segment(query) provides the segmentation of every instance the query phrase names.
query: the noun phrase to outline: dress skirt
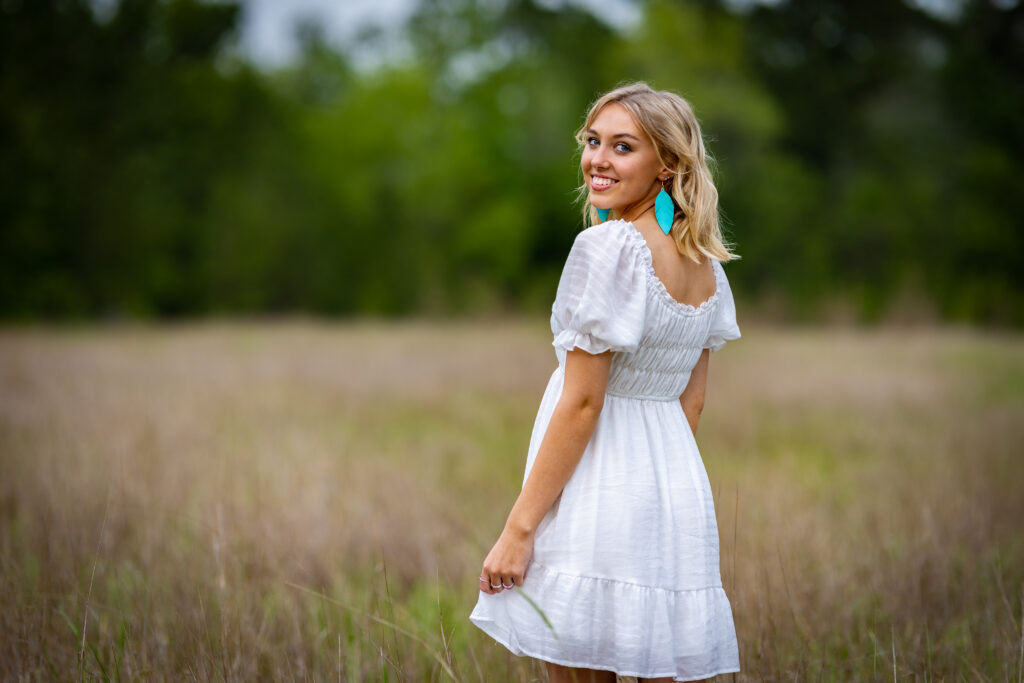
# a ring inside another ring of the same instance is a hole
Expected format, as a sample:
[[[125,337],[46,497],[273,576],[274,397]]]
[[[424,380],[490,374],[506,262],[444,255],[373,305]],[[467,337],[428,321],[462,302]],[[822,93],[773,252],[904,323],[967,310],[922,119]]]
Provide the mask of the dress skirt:
[[[719,539],[710,484],[698,449],[679,400],[607,394],[596,429],[577,467],[560,496],[536,530],[533,556],[522,587],[494,595],[481,594],[470,620],[513,653],[573,667],[614,671],[621,675],[692,680],[739,670],[738,650],[730,604],[722,586],[719,562]],[[548,383],[532,434],[525,476],[529,473],[562,390],[564,372],[561,364]]]

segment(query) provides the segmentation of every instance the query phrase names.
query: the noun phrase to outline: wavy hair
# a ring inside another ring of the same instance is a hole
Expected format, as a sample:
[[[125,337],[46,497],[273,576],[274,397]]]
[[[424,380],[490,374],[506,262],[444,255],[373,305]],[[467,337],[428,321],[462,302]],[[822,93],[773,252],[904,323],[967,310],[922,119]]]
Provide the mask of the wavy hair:
[[[602,96],[591,106],[583,126],[575,135],[581,146],[585,144],[586,133],[602,109],[610,103],[617,103],[627,110],[637,124],[651,139],[661,162],[672,174],[671,184],[665,184],[675,204],[674,222],[670,232],[680,253],[699,263],[699,254],[724,262],[739,258],[724,240],[719,223],[718,196],[710,167],[714,160],[707,153],[697,119],[689,103],[677,94],[667,91],[655,91],[642,81],[620,87]],[[579,190],[584,202],[584,224],[591,225],[597,222],[597,213],[588,200],[585,181]]]

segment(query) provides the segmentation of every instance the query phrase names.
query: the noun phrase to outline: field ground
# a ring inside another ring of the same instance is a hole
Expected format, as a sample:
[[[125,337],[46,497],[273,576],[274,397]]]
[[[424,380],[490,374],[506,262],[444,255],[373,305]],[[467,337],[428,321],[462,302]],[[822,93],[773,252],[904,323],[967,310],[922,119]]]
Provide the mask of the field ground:
[[[480,565],[518,490],[532,419],[554,359],[544,322],[323,324],[300,322],[0,331],[0,679],[544,681],[540,668],[495,646],[468,622]],[[1024,337],[957,330],[868,331],[760,328],[713,356],[707,405],[698,437],[716,496],[722,546],[722,576],[735,613],[743,673],[722,679],[741,681],[1024,681]]]

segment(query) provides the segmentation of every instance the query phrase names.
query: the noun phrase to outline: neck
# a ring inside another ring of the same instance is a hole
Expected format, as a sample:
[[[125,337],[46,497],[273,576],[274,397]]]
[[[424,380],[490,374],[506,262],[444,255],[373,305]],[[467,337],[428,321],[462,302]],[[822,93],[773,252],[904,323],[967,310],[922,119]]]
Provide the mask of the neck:
[[[654,202],[641,209],[637,210],[636,207],[628,207],[619,214],[622,221],[634,222],[646,213],[654,208]]]

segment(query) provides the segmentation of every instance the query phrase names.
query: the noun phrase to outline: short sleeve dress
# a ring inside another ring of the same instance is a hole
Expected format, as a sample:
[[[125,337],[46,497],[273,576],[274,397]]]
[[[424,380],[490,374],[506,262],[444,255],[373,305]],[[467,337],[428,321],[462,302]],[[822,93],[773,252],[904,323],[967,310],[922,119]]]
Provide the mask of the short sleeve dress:
[[[642,235],[629,222],[612,221],[586,229],[578,235],[561,276],[551,320],[558,365],[544,393],[530,441],[524,480],[529,474],[563,386],[566,352],[576,348],[595,354],[613,350],[605,402],[592,437],[574,473],[536,531],[532,558],[522,587],[492,595],[481,593],[470,620],[513,653],[569,666],[614,671],[623,676],[670,677],[683,682],[739,670],[738,651],[730,603],[721,584],[718,532],[710,485],[697,445],[678,399],[703,349],[719,350],[727,340],[739,339],[732,294],[721,263],[713,261],[717,291],[696,308],[674,300],[654,273],[651,253]]]

